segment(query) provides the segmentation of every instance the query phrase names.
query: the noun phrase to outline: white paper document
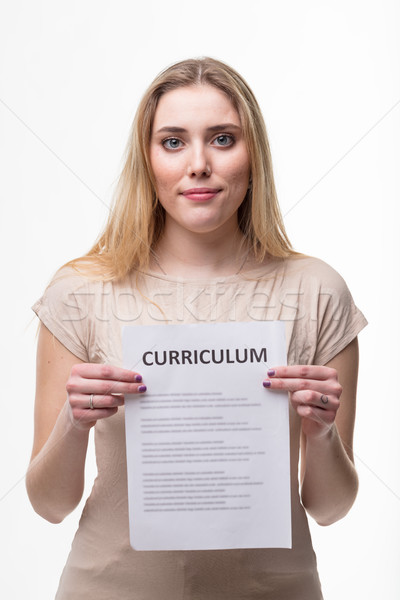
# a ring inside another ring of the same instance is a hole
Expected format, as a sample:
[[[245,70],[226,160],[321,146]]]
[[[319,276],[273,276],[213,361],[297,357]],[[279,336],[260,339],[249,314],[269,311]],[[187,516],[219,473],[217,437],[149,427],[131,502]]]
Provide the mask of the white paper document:
[[[175,325],[137,326],[124,327],[123,334],[124,366],[141,374],[148,392],[125,396],[125,409],[130,537],[132,547],[137,550],[189,550],[255,548],[291,548],[290,466],[288,397],[286,392],[278,392],[265,389],[262,384],[269,367],[286,364],[285,323],[276,321]]]

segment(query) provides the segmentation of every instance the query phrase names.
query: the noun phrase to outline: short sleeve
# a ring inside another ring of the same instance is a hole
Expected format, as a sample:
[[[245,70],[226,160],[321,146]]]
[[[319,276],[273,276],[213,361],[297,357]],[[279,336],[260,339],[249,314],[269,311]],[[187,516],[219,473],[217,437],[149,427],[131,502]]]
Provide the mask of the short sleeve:
[[[88,280],[78,275],[70,269],[65,268],[60,270],[48,287],[43,295],[32,307],[39,319],[64,346],[77,357],[85,362],[89,362],[89,345],[90,317],[89,302],[91,294]]]
[[[317,328],[316,350],[313,363],[323,365],[327,363],[351,342],[368,323],[363,314],[356,306],[345,281],[335,270],[325,263],[319,261],[318,293],[315,299],[316,314],[315,316]]]

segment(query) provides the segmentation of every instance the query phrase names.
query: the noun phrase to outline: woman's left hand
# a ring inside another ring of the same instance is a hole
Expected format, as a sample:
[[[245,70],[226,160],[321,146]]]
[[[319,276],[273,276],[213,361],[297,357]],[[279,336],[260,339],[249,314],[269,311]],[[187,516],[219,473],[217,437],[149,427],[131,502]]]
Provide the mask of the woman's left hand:
[[[336,369],[324,366],[306,365],[297,365],[293,366],[276,367],[269,370],[263,384],[267,389],[276,390],[284,390],[289,392],[292,405],[302,419],[302,428],[305,435],[309,438],[316,438],[328,435],[332,428],[340,405],[340,396],[342,392],[342,387],[339,382]]]

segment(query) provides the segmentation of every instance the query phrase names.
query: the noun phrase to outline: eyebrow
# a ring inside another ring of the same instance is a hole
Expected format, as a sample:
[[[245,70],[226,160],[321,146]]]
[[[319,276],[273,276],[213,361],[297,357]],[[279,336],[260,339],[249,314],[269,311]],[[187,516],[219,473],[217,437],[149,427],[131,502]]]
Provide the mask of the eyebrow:
[[[241,130],[241,127],[235,124],[231,123],[224,123],[208,127],[206,130],[211,132],[215,132],[227,129]],[[156,133],[161,133],[165,132],[174,133],[187,133],[187,130],[185,128],[173,126],[166,126],[159,129]]]

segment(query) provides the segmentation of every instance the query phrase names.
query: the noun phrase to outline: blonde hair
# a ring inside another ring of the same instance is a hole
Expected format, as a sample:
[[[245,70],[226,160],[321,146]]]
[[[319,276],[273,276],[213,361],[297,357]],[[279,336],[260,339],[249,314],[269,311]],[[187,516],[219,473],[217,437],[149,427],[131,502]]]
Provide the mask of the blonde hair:
[[[125,162],[114,193],[113,204],[104,230],[91,250],[84,256],[67,263],[88,275],[105,280],[119,279],[127,275],[132,269],[145,270],[149,267],[150,258],[156,244],[163,232],[165,213],[157,198],[155,184],[149,157],[150,140],[155,113],[160,97],[167,92],[182,87],[204,84],[213,86],[225,93],[239,114],[249,154],[251,175],[249,189],[238,212],[238,222],[248,247],[252,250],[257,261],[261,262],[268,255],[282,258],[295,254],[287,237],[278,203],[274,181],[269,143],[263,118],[254,94],[244,80],[234,69],[220,61],[207,57],[181,61],[167,68],[158,75],[145,93],[139,105],[132,126],[125,153]]]

